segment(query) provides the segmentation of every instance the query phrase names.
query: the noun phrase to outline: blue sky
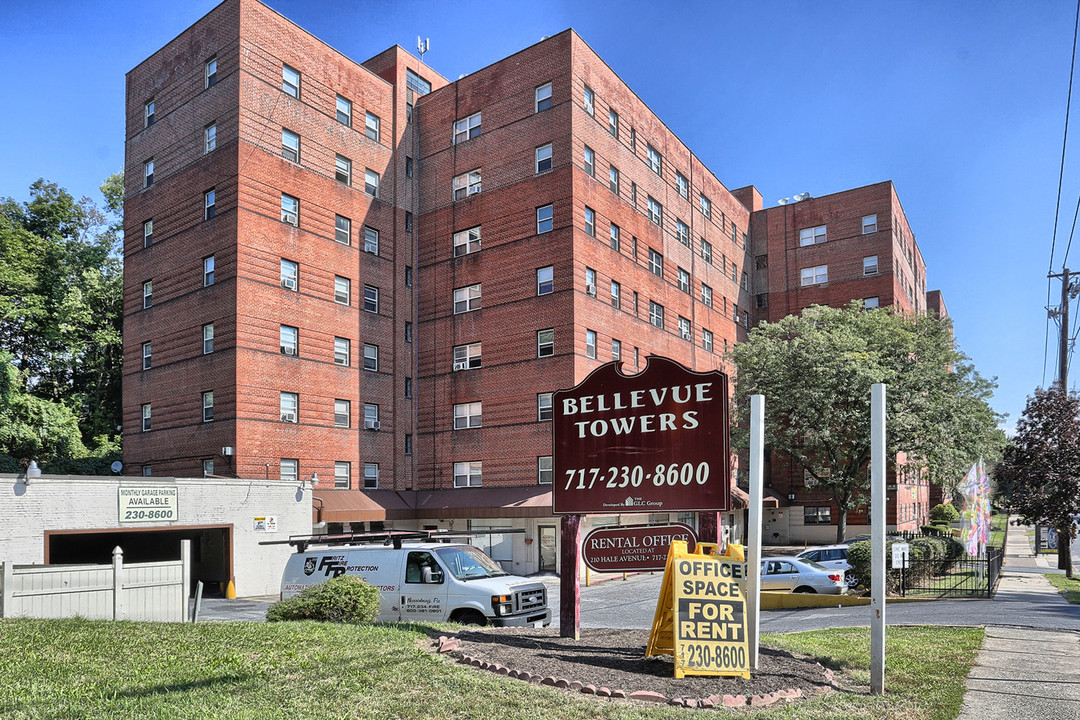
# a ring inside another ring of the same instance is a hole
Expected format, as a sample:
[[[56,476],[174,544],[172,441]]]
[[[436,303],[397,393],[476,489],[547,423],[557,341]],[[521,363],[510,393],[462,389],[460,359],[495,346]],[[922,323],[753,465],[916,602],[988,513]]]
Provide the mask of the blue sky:
[[[1049,267],[1080,269],[1080,237],[1064,257],[1080,186],[1080,122],[1075,118],[1068,148],[1056,257],[1050,257],[1076,7],[1064,2],[641,2],[430,2],[269,0],[270,7],[359,62],[396,43],[413,51],[418,33],[432,40],[426,63],[452,80],[572,26],[730,189],[754,183],[768,204],[800,192],[822,195],[888,179],[893,180],[927,264],[927,288],[942,290],[960,345],[983,375],[999,378],[994,408],[1008,414],[1011,428],[1033,388],[1054,381],[1056,364],[1056,326],[1045,344],[1047,289],[1056,304],[1061,285],[1046,281]],[[0,112],[5,151],[0,167],[0,195],[24,200],[30,183],[40,176],[97,201],[100,181],[123,167],[124,74],[216,5],[211,1],[116,0],[105,5],[74,0],[1,1],[5,26],[0,53],[7,91]],[[1080,379],[1080,363],[1070,374]]]

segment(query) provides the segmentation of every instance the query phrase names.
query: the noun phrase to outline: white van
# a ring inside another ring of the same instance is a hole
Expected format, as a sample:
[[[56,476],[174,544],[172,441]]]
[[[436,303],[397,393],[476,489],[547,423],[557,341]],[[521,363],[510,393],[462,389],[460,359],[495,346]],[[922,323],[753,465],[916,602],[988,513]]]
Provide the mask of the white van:
[[[306,588],[342,574],[357,575],[381,591],[378,622],[412,621],[453,621],[465,624],[504,626],[547,626],[552,621],[544,583],[508,574],[486,554],[471,545],[424,542],[395,544],[349,545],[310,549],[303,545],[287,561],[281,585],[281,599],[289,598]]]

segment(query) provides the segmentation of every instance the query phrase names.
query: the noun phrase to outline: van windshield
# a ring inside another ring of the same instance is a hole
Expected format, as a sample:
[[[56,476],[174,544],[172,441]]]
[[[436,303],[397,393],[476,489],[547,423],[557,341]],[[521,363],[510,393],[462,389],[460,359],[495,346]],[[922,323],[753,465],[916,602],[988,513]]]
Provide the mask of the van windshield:
[[[436,549],[435,551],[449,571],[456,579],[466,580],[509,575],[499,565],[483,552],[470,546],[458,546]]]

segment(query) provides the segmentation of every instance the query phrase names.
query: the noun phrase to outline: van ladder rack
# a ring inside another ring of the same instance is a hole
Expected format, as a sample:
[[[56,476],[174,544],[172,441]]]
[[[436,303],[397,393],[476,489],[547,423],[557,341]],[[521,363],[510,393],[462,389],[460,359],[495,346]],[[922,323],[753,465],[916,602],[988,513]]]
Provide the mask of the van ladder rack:
[[[444,541],[453,538],[466,538],[492,534],[518,534],[526,532],[523,528],[507,528],[460,531],[433,530],[413,531],[385,531],[332,534],[293,535],[286,540],[262,541],[258,545],[289,545],[295,547],[298,553],[305,552],[310,545],[334,546],[381,543],[399,550],[405,540]]]

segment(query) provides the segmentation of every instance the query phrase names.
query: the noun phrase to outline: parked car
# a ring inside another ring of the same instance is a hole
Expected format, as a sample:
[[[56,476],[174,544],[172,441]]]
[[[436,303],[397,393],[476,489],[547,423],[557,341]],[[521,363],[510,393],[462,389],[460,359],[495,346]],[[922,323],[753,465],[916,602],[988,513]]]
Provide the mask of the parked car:
[[[784,591],[802,593],[843,594],[848,589],[844,577],[844,571],[826,567],[815,562],[794,557],[770,557],[762,559],[761,582],[761,590],[770,591]]]
[[[848,546],[856,542],[863,541],[870,541],[872,537],[868,534],[864,534],[845,539],[841,544]],[[905,539],[901,536],[892,534],[886,534],[886,542],[902,541]]]
[[[825,567],[844,571],[846,581],[849,587],[854,589],[858,584],[858,579],[851,574],[851,565],[847,562],[848,544],[838,544],[811,548],[803,551],[796,556],[801,559],[815,562]]]

